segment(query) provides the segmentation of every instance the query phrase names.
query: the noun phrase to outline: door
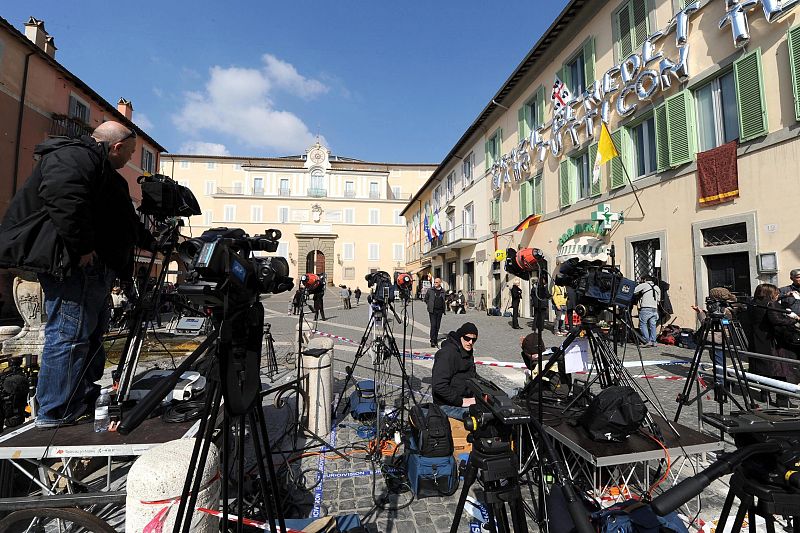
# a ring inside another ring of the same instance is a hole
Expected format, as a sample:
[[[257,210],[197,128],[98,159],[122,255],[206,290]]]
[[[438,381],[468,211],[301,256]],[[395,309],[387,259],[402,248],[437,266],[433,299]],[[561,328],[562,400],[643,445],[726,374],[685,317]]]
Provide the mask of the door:
[[[448,262],[448,278],[447,280],[448,284],[448,289],[455,291],[456,289],[456,262]]]
[[[308,253],[306,261],[306,272],[315,274],[320,275],[325,273],[325,257],[324,253],[318,250],[313,250]]]
[[[721,287],[727,288],[739,298],[751,295],[749,256],[747,252],[741,252],[737,253],[723,254],[706,256],[705,258],[708,276],[708,288]]]

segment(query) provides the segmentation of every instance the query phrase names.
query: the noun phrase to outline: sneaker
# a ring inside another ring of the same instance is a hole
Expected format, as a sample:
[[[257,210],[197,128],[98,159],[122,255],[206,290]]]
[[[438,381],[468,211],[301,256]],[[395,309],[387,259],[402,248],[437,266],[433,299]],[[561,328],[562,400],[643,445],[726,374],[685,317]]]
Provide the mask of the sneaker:
[[[436,348],[438,348],[438,344],[436,342],[432,342],[430,343],[431,347]]]
[[[93,420],[94,416],[93,413],[86,404],[83,404],[76,415],[61,421],[57,420],[41,419],[37,417],[34,422],[34,426],[38,429],[51,429],[82,424]]]

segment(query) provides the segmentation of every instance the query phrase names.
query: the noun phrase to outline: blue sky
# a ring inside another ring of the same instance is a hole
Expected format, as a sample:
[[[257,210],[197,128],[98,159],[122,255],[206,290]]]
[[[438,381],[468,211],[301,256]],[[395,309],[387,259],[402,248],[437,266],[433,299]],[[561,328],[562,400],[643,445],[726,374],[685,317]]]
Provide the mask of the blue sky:
[[[325,2],[229,1],[145,1],[124,5],[97,0],[13,0],[4,2],[0,14],[21,30],[29,15],[43,20],[58,48],[57,59],[113,104],[120,96],[133,100],[135,121],[171,152],[255,156],[281,156],[301,153],[319,134],[335,154],[371,161],[439,163],[566,4],[567,0],[511,0],[493,3],[473,1],[381,2],[329,1]]]

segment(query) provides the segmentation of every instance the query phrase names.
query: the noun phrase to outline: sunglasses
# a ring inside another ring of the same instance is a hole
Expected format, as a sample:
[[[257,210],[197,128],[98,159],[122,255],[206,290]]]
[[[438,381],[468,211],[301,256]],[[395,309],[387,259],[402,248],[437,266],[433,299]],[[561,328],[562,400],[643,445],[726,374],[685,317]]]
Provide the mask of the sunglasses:
[[[477,337],[463,336],[462,337],[465,341],[473,343],[473,344],[477,342]]]

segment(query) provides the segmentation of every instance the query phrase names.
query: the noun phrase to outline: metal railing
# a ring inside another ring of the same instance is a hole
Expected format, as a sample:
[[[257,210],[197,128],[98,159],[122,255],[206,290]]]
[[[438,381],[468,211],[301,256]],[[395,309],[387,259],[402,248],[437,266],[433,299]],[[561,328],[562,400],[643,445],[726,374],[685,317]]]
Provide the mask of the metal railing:
[[[318,198],[327,197],[327,190],[323,188],[308,188],[307,190],[307,194],[309,197],[313,197]]]
[[[475,240],[475,236],[476,224],[467,224],[458,226],[449,230],[445,231],[443,235],[431,241],[431,251],[447,245],[452,245],[464,240]]]
[[[381,199],[381,193],[378,191],[370,191],[369,194],[369,198],[372,199]]]
[[[264,196],[265,194],[265,190],[262,188],[254,188],[252,192],[252,195],[255,196]]]
[[[76,138],[82,135],[91,135],[93,129],[88,125],[79,119],[58,114],[54,114],[51,121],[49,135],[54,136]]]
[[[281,196],[291,196],[291,189],[289,188],[279,188],[278,191],[278,195]]]
[[[355,190],[345,190],[344,193],[344,198],[354,198],[356,197],[356,193]]]

